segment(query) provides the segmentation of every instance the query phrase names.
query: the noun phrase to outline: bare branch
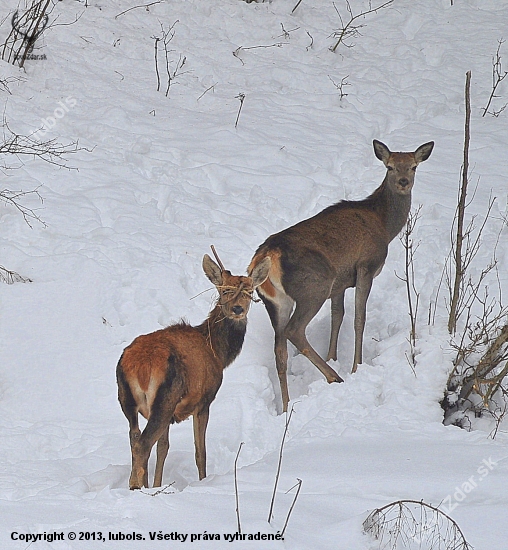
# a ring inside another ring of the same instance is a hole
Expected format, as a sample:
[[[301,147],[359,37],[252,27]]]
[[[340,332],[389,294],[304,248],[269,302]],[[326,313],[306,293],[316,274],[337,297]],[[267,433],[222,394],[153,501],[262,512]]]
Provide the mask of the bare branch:
[[[25,283],[33,282],[32,279],[25,277],[21,276],[21,275],[2,266],[0,266],[0,281],[9,284],[13,284],[18,282]]]
[[[291,12],[292,15],[300,5],[303,0],[298,0],[297,4],[294,7]]]
[[[211,90],[215,90],[214,89],[217,84],[218,83],[215,83],[207,88],[197,99],[198,102],[205,94]]]
[[[238,486],[237,473],[237,464],[241,449],[244,443],[241,442],[238,449],[234,464],[234,474],[235,496],[236,507],[237,523],[237,530],[240,535],[241,533],[241,523],[240,519],[239,500]],[[214,250],[215,253],[215,249]]]
[[[349,0],[345,0],[347,10],[349,14],[349,19],[345,25],[344,21],[334,2],[333,5],[339,17],[341,24],[340,30],[333,32],[334,37],[338,38],[334,46],[329,49],[334,53],[339,45],[342,44],[349,48],[355,45],[347,42],[347,41],[360,35],[359,29],[363,28],[364,24],[355,23],[361,18],[373,13],[376,13],[380,10],[387,7],[392,4],[394,0],[389,0],[378,6],[373,8],[371,7],[367,10],[363,11],[354,16]]]
[[[40,217],[37,213],[36,210],[28,207],[21,202],[21,199],[30,195],[35,195],[40,201],[42,204],[43,200],[37,189],[30,191],[13,191],[6,189],[0,190],[0,202],[3,202],[8,205],[12,206],[21,213],[26,224],[31,228],[34,221],[41,223],[44,226],[46,226],[45,222]]]
[[[8,78],[0,79],[0,89],[1,89],[6,92],[10,95],[12,95],[9,85],[15,82],[22,82],[24,79],[20,77],[6,77]]]
[[[456,331],[457,319],[457,309],[460,289],[464,279],[464,274],[462,262],[462,249],[464,234],[463,230],[466,200],[468,184],[469,149],[470,135],[470,116],[471,112],[470,97],[470,89],[471,71],[466,72],[465,97],[466,112],[465,123],[464,154],[462,169],[462,182],[457,210],[457,226],[455,247],[454,262],[455,275],[451,297],[449,318],[448,323],[448,330],[451,335]]]
[[[502,63],[500,53],[500,49],[502,45],[505,41],[502,39],[498,40],[498,45],[496,53],[492,61],[492,88],[490,96],[486,106],[483,110],[482,118],[486,115],[493,99],[500,96],[496,96],[496,92],[499,85],[508,75],[508,71],[503,71],[502,67]],[[508,105],[507,103],[497,111],[493,111],[488,114],[490,114],[497,117]]]
[[[416,224],[419,219],[422,206],[420,204],[417,209],[409,214],[405,229],[401,235],[400,240],[404,248],[405,254],[405,263],[404,274],[401,278],[396,274],[398,278],[405,282],[410,322],[410,332],[409,339],[411,355],[410,358],[410,365],[414,371],[415,366],[416,330],[420,293],[417,291],[415,281],[415,268],[414,263],[416,250],[418,249],[419,243],[415,244],[412,237]]]
[[[232,52],[235,57],[239,59],[242,63],[244,66],[244,62],[239,55],[241,51],[251,50],[256,49],[263,49],[277,47],[281,47],[287,44],[288,43],[273,43],[275,44],[266,45],[262,45],[247,47],[240,46],[235,50]]]
[[[19,158],[21,156],[30,156],[39,158],[44,161],[61,167],[67,167],[65,156],[83,150],[88,150],[79,146],[77,142],[71,142],[67,144],[62,144],[58,142],[56,138],[44,141],[42,141],[36,138],[36,133],[26,136],[15,133],[9,126],[5,118],[1,126],[3,130],[3,142],[0,143],[0,154],[12,154]],[[3,168],[8,168],[5,164]]]
[[[279,453],[279,457],[276,475],[274,485],[272,497],[269,512],[268,519],[268,523],[270,523],[272,519],[273,515],[273,511],[276,493],[277,487],[279,480],[282,462],[284,446],[288,431],[289,426],[294,410],[294,404],[293,404],[289,413],[286,413],[286,421],[282,439]]]
[[[3,141],[0,141],[0,154],[8,157],[15,156],[21,165],[23,165],[22,157],[30,156],[34,158],[38,158],[48,163],[61,167],[69,168],[66,164],[66,155],[87,149],[79,147],[77,142],[72,142],[68,144],[61,144],[55,139],[43,141],[36,139],[35,134],[26,136],[15,133],[10,127],[5,118],[5,113],[1,126],[3,134]],[[0,201],[18,210],[27,224],[31,227],[35,221],[45,225],[37,213],[36,209],[24,205],[24,198],[34,196],[42,203],[42,198],[37,189],[29,191],[4,189],[0,191]],[[9,170],[17,167],[6,161],[0,164],[0,169]]]
[[[302,484],[302,480],[298,478],[297,479],[297,483],[287,491],[285,492],[287,493],[293,489],[295,487],[297,487],[297,490],[295,494],[294,498],[290,507],[283,527],[281,533],[280,533],[282,538],[283,537],[285,533],[289,520],[290,517],[297,500],[301,489]]]
[[[146,11],[150,11],[147,8],[153,5],[159,4],[164,2],[166,0],[157,0],[144,5],[142,5],[134,6],[116,15],[115,18],[116,19],[122,15],[132,10],[139,8],[146,8]]]

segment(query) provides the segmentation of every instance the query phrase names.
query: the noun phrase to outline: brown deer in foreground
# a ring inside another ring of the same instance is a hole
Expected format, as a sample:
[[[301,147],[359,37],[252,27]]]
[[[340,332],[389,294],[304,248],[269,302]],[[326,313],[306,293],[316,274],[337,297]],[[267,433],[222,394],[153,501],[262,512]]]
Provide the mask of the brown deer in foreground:
[[[250,274],[268,257],[272,259],[268,280],[258,287],[258,292],[265,305],[275,332],[275,355],[282,396],[283,410],[287,410],[289,399],[287,384],[287,339],[321,371],[329,383],[344,381],[317,353],[306,339],[306,328],[327,299],[331,297],[331,334],[327,360],[337,360],[337,340],[344,313],[344,291],[350,287],[355,287],[355,347],[352,373],[362,361],[362,344],[366,313],[366,304],[374,277],[380,273],[387,255],[388,245],[401,230],[406,222],[411,207],[411,193],[418,164],[428,159],[434,146],[433,142],[426,143],[413,152],[392,152],[381,142],[373,140],[375,156],[385,164],[387,171],[382,183],[368,198],[357,201],[342,201],[329,207],[312,217],[269,237],[257,250],[248,269]]]
[[[195,458],[200,480],[206,477],[206,459],[205,436],[209,414],[209,407],[221,385],[224,369],[233,362],[241,350],[246,330],[248,312],[254,289],[266,280],[270,264],[269,258],[258,263],[249,277],[233,275],[225,269],[218,258],[220,267],[206,254],[203,260],[203,268],[207,276],[216,287],[219,294],[218,301],[206,320],[200,325],[194,327],[182,322],[146,335],[139,336],[124,350],[117,367],[118,397],[122,409],[129,422],[132,457],[132,470],[129,483],[130,490],[148,486],[148,460],[153,446],[157,441],[157,458],[154,479],[154,487],[161,486],[164,462],[169,448],[169,428],[171,423],[182,421],[192,415],[194,432]],[[138,425],[138,412],[148,420],[142,433]]]

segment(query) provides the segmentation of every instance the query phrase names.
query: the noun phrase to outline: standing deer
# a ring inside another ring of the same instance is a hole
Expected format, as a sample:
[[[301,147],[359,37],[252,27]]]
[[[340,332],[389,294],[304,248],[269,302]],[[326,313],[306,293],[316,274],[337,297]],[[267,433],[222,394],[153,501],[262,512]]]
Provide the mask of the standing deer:
[[[331,297],[331,333],[327,360],[337,360],[337,340],[344,313],[344,291],[350,287],[355,287],[355,347],[352,373],[362,361],[362,344],[366,313],[366,304],[374,277],[380,273],[387,255],[388,245],[401,230],[406,222],[411,207],[411,193],[418,164],[428,159],[434,146],[433,141],[422,145],[414,152],[392,152],[381,141],[373,140],[375,156],[388,168],[383,182],[368,198],[357,201],[342,201],[329,207],[312,217],[269,237],[257,250],[247,271],[251,273],[268,257],[272,259],[268,278],[257,290],[266,307],[275,332],[275,355],[282,396],[283,410],[287,410],[289,399],[287,383],[287,339],[319,369],[329,383],[344,381],[317,353],[306,339],[306,328],[327,299]]]
[[[203,271],[218,290],[219,298],[214,308],[203,323],[194,327],[182,322],[146,335],[139,336],[124,350],[117,367],[118,397],[122,409],[129,422],[132,457],[132,469],[129,484],[131,490],[148,486],[148,460],[153,446],[157,441],[157,458],[154,479],[154,488],[161,485],[164,462],[169,448],[169,428],[171,423],[180,422],[192,415],[194,432],[195,458],[200,480],[206,477],[206,459],[205,436],[209,414],[209,407],[221,385],[224,369],[231,364],[241,351],[246,330],[248,312],[254,289],[266,280],[270,266],[269,257],[258,263],[249,276],[234,276],[226,270],[218,258],[219,266],[206,254],[203,259]],[[138,425],[138,412],[148,420],[142,433]]]

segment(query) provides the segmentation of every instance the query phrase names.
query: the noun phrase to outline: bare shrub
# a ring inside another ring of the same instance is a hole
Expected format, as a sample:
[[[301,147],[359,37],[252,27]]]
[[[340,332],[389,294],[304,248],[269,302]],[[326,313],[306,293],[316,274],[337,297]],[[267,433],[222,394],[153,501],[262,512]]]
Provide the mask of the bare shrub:
[[[486,214],[477,228],[475,215],[466,223],[466,208],[472,202],[467,200],[469,177],[468,169],[469,163],[468,155],[470,136],[470,86],[471,72],[466,73],[466,86],[465,90],[466,108],[464,155],[462,170],[462,179],[452,232],[452,249],[449,256],[452,260],[446,264],[444,276],[449,292],[449,312],[448,327],[451,337],[451,346],[456,352],[452,370],[449,375],[445,395],[441,403],[444,410],[444,422],[466,428],[471,426],[470,415],[481,416],[488,413],[496,420],[496,432],[508,408],[508,308],[503,305],[499,275],[496,293],[495,286],[487,284],[489,276],[497,272],[496,251],[506,220],[502,224],[490,261],[473,276],[472,265],[480,250],[485,226],[491,219],[491,214],[496,198],[490,197]]]
[[[42,35],[48,24],[49,20],[49,16],[55,5],[49,0],[33,0],[29,7],[22,14],[18,9],[13,15],[11,19],[11,30],[2,48],[1,58],[11,64],[16,64],[22,68],[28,56],[32,54],[37,40]]]
[[[153,36],[155,52],[155,66],[157,81],[157,91],[161,91],[161,78],[159,68],[159,44],[162,44],[162,49],[164,56],[164,62],[163,66],[166,74],[165,94],[167,98],[172,85],[178,77],[185,73],[181,71],[186,62],[186,57],[179,53],[179,57],[177,61],[172,61],[170,54],[175,52],[169,49],[169,45],[175,35],[175,27],[178,22],[178,19],[166,29],[163,24],[159,21],[161,28],[161,36]]]
[[[376,540],[376,548],[380,550],[396,550],[400,549],[411,550],[472,550],[472,546],[467,542],[457,523],[440,509],[420,501],[410,500],[400,500],[377,509],[370,513],[363,523],[364,532]]]
[[[340,100],[341,100],[349,95],[345,92],[345,87],[350,85],[350,83],[346,79],[350,76],[348,75],[342,78],[340,83],[339,83],[333,80],[333,79],[329,74],[328,77],[339,93],[339,96]]]

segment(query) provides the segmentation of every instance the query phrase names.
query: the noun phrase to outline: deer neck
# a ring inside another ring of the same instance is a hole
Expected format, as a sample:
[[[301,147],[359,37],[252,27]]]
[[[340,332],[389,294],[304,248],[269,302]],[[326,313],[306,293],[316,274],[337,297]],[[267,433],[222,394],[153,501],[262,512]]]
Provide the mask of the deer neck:
[[[411,193],[406,195],[402,195],[391,190],[385,179],[380,187],[373,193],[372,198],[375,199],[376,209],[381,218],[389,237],[390,242],[400,233],[406,223],[411,206]]]
[[[207,318],[198,328],[205,338],[214,355],[220,362],[224,369],[233,362],[240,352],[243,344],[246,331],[247,319],[236,321],[225,317],[220,306],[216,305]]]

